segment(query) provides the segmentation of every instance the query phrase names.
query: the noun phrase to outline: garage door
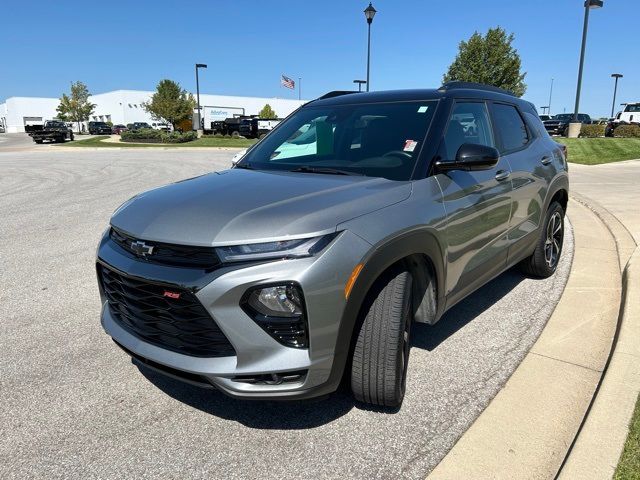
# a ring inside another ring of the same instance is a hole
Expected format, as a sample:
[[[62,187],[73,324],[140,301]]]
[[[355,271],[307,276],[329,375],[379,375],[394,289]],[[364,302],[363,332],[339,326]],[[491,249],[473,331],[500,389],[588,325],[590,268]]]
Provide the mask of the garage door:
[[[41,117],[23,117],[24,126],[25,128],[25,132],[29,132],[40,129],[42,127],[43,123],[43,118]]]

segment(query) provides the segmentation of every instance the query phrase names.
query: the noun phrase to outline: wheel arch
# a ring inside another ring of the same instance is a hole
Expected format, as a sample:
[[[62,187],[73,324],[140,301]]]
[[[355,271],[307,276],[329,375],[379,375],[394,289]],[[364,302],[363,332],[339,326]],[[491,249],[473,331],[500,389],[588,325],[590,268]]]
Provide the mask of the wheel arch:
[[[445,265],[444,261],[446,250],[439,241],[436,232],[432,229],[421,229],[406,232],[393,238],[384,240],[372,248],[362,261],[362,268],[351,290],[341,317],[334,355],[334,359],[329,381],[337,384],[345,377],[344,373],[348,371],[357,331],[356,327],[362,319],[361,310],[371,289],[375,287],[376,281],[390,270],[400,265],[409,270],[415,280],[413,294],[418,296],[420,301],[414,298],[413,305],[418,321],[433,324],[441,317],[445,306],[444,293]],[[429,279],[433,285],[436,308],[430,311],[423,300],[429,288]],[[429,274],[425,275],[425,269]]]
[[[544,207],[544,212],[546,212],[553,201],[558,201],[566,213],[568,204],[569,192],[569,185],[568,176],[565,174],[553,180],[547,192],[547,196]]]

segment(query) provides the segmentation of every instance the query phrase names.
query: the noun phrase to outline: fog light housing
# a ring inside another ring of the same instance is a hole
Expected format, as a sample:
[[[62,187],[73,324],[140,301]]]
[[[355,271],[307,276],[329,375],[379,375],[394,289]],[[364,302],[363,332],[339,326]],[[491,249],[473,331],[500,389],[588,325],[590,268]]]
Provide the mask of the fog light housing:
[[[283,345],[295,348],[308,348],[309,344],[308,335],[308,328],[303,294],[300,286],[292,282],[282,284],[261,286],[247,291],[241,302],[241,308],[264,330],[273,338]]]

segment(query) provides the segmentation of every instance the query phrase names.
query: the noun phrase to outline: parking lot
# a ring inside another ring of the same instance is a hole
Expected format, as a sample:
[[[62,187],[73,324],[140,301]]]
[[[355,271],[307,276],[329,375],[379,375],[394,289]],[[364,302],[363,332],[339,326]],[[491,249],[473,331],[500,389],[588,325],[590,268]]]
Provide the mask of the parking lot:
[[[55,147],[30,148],[0,142],[0,271],[1,405],[0,468],[2,478],[116,478],[129,477],[162,478],[334,478],[338,476],[368,478],[422,478],[435,466],[499,390],[539,334],[563,290],[569,270],[574,241],[569,227],[563,257],[556,275],[546,280],[529,280],[513,269],[495,280],[455,307],[435,327],[417,326],[409,364],[407,396],[399,413],[383,413],[363,408],[342,391],[320,401],[284,404],[232,400],[216,392],[200,390],[134,367],[102,331],[99,322],[99,302],[94,267],[95,246],[114,208],[141,190],[229,166],[233,151],[137,150],[90,150]]]

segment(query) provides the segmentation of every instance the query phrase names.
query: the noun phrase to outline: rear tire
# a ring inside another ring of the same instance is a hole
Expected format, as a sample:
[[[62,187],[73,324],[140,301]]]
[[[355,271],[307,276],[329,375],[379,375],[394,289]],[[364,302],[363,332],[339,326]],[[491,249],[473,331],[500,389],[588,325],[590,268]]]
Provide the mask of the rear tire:
[[[528,275],[541,278],[546,278],[552,275],[556,270],[562,251],[564,235],[564,219],[565,213],[563,207],[557,202],[553,202],[549,207],[540,234],[536,248],[531,256],[520,263],[520,267],[523,272]]]
[[[413,318],[411,308],[412,276],[407,270],[394,269],[376,282],[365,301],[365,317],[358,333],[352,361],[351,378],[351,388],[356,399],[362,402],[387,407],[397,407],[401,405],[405,392],[407,366],[410,348],[410,335]]]

